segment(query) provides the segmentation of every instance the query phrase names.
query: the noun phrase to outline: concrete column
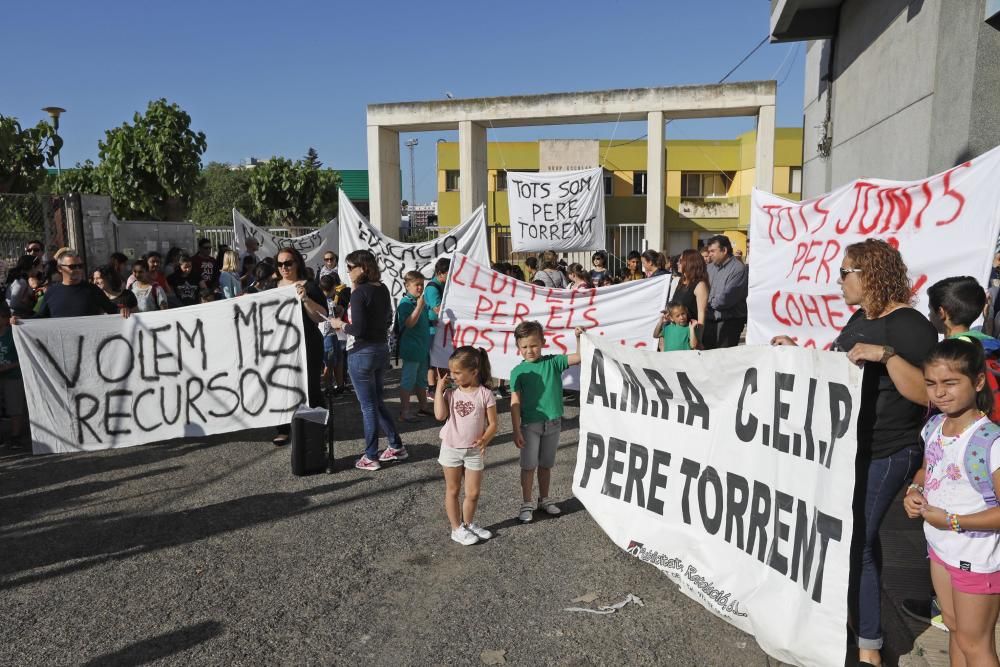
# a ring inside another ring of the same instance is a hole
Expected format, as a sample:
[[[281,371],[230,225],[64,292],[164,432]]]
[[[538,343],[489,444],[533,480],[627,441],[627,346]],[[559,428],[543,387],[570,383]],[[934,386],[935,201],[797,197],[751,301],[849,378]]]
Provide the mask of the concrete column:
[[[760,107],[757,118],[756,148],[755,159],[755,187],[769,193],[773,191],[774,163],[775,125],[775,109],[774,104]]]
[[[399,136],[398,132],[375,125],[368,125],[367,131],[368,165],[370,210],[370,222],[384,234],[392,238],[398,239],[401,219],[401,182]]]
[[[460,217],[463,222],[482,204],[486,203],[488,186],[487,147],[486,126],[470,121],[459,121],[460,212]]]
[[[647,113],[647,183],[645,237],[648,248],[662,252],[665,247],[665,234],[664,230],[665,214],[665,171],[664,114],[661,110]]]

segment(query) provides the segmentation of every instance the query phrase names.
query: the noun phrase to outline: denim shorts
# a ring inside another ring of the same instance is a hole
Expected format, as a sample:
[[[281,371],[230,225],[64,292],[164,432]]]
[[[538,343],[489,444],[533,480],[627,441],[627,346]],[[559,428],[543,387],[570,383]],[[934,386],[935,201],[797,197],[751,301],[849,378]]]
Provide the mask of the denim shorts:
[[[483,455],[479,447],[460,448],[441,446],[438,461],[442,467],[463,467],[469,470],[474,470],[479,471],[484,469],[484,460]]]

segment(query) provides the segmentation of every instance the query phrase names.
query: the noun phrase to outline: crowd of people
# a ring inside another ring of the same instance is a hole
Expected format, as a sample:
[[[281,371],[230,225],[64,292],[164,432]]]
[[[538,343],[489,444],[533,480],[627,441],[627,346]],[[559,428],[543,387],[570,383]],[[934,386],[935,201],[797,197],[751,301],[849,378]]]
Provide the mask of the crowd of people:
[[[953,664],[997,664],[993,631],[1000,609],[1000,511],[996,495],[1000,464],[996,367],[1000,370],[997,316],[992,305],[1000,288],[1000,255],[989,291],[972,277],[951,277],[929,287],[930,313],[916,311],[905,262],[897,249],[881,240],[869,240],[846,247],[837,282],[853,313],[832,348],[864,368],[859,413],[851,617],[862,664],[881,664],[881,547],[878,530],[892,502],[903,491],[907,515],[924,522],[934,594],[928,601],[910,601],[917,612],[949,629]],[[355,466],[369,472],[409,457],[396,423],[434,418],[443,423],[439,461],[445,480],[445,507],[453,540],[467,546],[493,536],[474,521],[488,445],[498,432],[497,399],[508,395],[491,375],[490,359],[484,350],[460,346],[442,369],[431,366],[429,357],[451,261],[438,259],[431,281],[415,270],[405,275],[405,293],[396,304],[382,280],[377,256],[367,250],[356,250],[344,258],[351,285],[341,284],[336,253],[326,252],[321,270],[313,272],[294,248],[281,249],[274,258],[261,257],[252,238],[241,253],[200,240],[194,256],[174,248],[164,259],[155,251],[133,262],[116,252],[86,280],[84,260],[70,248],[45,257],[42,244],[33,240],[7,277],[6,302],[0,306],[0,397],[16,441],[25,437],[24,393],[10,326],[21,319],[142,312],[230,298],[276,287],[293,286],[302,305],[308,377],[308,403],[321,406],[323,384],[337,394],[352,385],[361,409],[365,447]],[[564,262],[551,250],[518,264],[494,264],[497,271],[545,288],[584,289],[669,275],[671,293],[653,333],[663,351],[724,348],[738,345],[747,320],[748,268],[727,237],[719,235],[673,258],[653,250],[629,252],[619,275],[612,274],[606,252],[593,253],[591,268]],[[518,520],[530,523],[535,511],[560,514],[550,487],[564,408],[561,373],[581,360],[578,354],[547,354],[545,329],[537,322],[525,321],[512,332],[522,361],[509,375],[512,438],[520,453]],[[394,415],[385,403],[385,380],[393,340],[402,361],[399,412]],[[773,345],[795,345],[791,336],[775,336]],[[279,428],[274,444],[287,443],[288,428]],[[379,450],[380,433],[388,439],[387,448]],[[984,330],[971,328],[985,314]]]

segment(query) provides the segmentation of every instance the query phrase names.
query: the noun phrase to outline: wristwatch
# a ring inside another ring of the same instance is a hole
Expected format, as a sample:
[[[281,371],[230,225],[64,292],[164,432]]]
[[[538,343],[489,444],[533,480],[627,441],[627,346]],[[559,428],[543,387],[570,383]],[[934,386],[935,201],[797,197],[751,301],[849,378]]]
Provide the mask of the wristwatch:
[[[883,348],[883,353],[879,363],[886,364],[888,360],[892,357],[896,355],[895,349],[891,346],[885,345]]]

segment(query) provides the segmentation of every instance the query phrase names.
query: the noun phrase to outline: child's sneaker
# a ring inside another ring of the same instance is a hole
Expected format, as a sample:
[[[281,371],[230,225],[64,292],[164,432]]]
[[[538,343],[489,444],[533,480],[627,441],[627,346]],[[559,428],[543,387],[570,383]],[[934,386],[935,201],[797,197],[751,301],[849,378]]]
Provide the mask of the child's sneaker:
[[[527,523],[532,521],[535,508],[534,503],[530,502],[523,502],[520,508],[518,518],[523,523]]]
[[[381,467],[379,462],[370,460],[366,455],[364,455],[356,461],[355,466],[357,469],[371,471],[378,471]]]
[[[551,498],[546,497],[539,499],[539,508],[543,510],[550,515],[558,515],[562,513],[560,509]]]
[[[476,544],[480,539],[464,525],[451,531],[451,539],[456,542],[464,546],[468,546]]]
[[[409,455],[404,447],[397,448],[387,447],[379,456],[379,462],[401,461],[406,460]]]
[[[481,540],[490,540],[493,536],[493,532],[479,526],[475,523],[470,523],[466,525],[467,530],[477,536]]]

